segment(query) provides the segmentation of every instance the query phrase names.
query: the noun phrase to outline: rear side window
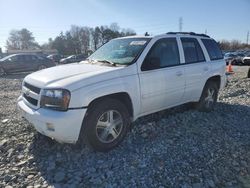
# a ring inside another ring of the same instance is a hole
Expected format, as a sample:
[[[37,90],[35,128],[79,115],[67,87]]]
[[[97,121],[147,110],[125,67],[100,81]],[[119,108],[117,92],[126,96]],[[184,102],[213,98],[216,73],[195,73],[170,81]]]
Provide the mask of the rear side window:
[[[184,52],[185,58],[185,63],[195,63],[205,61],[205,58],[202,50],[197,40],[198,39],[192,38],[181,38],[181,40]]]
[[[37,56],[32,55],[32,57],[31,55],[32,60],[37,60]]]
[[[210,60],[214,60],[223,59],[222,53],[217,43],[216,42],[216,41],[209,39],[201,39],[209,55],[210,59]]]
[[[23,56],[24,60],[24,61],[28,61],[32,60],[32,57],[29,55],[25,55]]]

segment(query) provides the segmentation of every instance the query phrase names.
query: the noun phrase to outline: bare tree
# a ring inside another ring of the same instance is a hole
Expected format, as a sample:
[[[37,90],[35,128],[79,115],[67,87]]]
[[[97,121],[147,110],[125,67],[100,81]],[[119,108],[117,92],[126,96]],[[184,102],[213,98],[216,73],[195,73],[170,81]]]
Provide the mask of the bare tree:
[[[120,30],[120,25],[119,27],[118,23],[111,23],[109,29],[113,30],[111,31],[119,32]]]
[[[221,49],[224,50],[233,50],[233,51],[237,50],[250,49],[250,45],[249,45],[242,43],[238,40],[226,41],[228,40],[223,40],[218,42],[220,46]]]
[[[69,31],[62,33],[53,40],[51,38],[51,41],[43,46],[43,47],[48,48],[52,48],[57,49],[59,53],[67,55],[72,54],[80,54],[78,53],[88,54],[88,52],[95,50],[102,45],[114,38],[132,35],[133,35],[137,34],[131,29],[120,29],[119,25],[116,23],[112,23],[109,27],[107,26],[100,26],[93,28],[72,25]]]
[[[95,27],[95,29],[92,29],[91,32],[92,39],[94,47],[94,51],[95,50],[99,47],[100,42],[101,32],[99,27]]]
[[[35,49],[39,48],[39,46],[37,42],[35,42],[35,38],[33,36],[32,32],[31,32],[25,28],[24,29],[18,30],[12,30],[8,39],[6,42],[7,51],[8,50],[20,50],[31,49]]]

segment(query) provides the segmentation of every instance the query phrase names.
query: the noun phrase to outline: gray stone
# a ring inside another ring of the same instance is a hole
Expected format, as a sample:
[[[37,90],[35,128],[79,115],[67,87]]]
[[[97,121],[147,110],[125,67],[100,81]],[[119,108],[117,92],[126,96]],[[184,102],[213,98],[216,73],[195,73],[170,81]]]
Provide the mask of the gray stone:
[[[12,186],[8,185],[6,186],[4,187],[6,188],[14,188]]]
[[[32,179],[34,176],[35,175],[31,175],[27,176],[28,179]]]
[[[4,144],[5,144],[9,141],[6,139],[4,139],[0,141],[0,147],[4,146]]]
[[[7,123],[9,120],[10,119],[5,119],[1,121],[3,123]]]
[[[194,183],[192,186],[192,188],[203,188],[204,187],[202,183]]]
[[[54,181],[57,182],[62,182],[63,181],[65,177],[65,173],[61,171],[59,172],[57,172],[54,177]]]
[[[215,184],[213,180],[207,180],[207,183],[210,188],[214,188],[215,186]]]

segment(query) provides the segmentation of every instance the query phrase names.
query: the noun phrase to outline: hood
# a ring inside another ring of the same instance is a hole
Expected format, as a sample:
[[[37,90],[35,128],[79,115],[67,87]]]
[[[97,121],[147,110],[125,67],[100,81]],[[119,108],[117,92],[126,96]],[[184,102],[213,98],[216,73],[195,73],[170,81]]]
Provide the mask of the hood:
[[[25,77],[25,81],[38,87],[42,88],[49,87],[53,87],[57,88],[60,87],[67,88],[74,83],[81,81],[84,79],[88,79],[97,75],[101,75],[116,71],[125,68],[123,67],[114,67],[99,65],[90,64],[82,63],[72,63],[74,64],[61,65],[54,67],[35,72]],[[89,82],[88,82],[84,83],[80,85],[89,84]],[[113,77],[116,75],[112,73]],[[69,88],[73,89],[72,87]]]

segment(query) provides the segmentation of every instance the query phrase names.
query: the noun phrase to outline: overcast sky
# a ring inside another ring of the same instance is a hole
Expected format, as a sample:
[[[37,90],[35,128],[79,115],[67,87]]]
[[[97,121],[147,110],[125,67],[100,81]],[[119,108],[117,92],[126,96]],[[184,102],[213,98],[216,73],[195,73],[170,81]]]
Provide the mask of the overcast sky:
[[[179,31],[179,18],[183,17],[183,31],[192,31],[202,33],[206,30],[209,35],[217,40],[225,39],[229,40],[236,39],[246,43],[247,33],[250,28],[250,0],[158,0],[68,0],[0,0],[0,47],[4,48],[10,30],[15,29],[28,28],[34,35],[36,40],[41,44],[47,41],[49,37],[55,38],[61,31],[65,31],[69,29],[71,25],[89,26],[92,27],[102,25],[110,25],[110,23],[117,22],[123,28],[132,28],[139,34],[144,34],[146,31],[154,35],[164,33],[170,31]]]

